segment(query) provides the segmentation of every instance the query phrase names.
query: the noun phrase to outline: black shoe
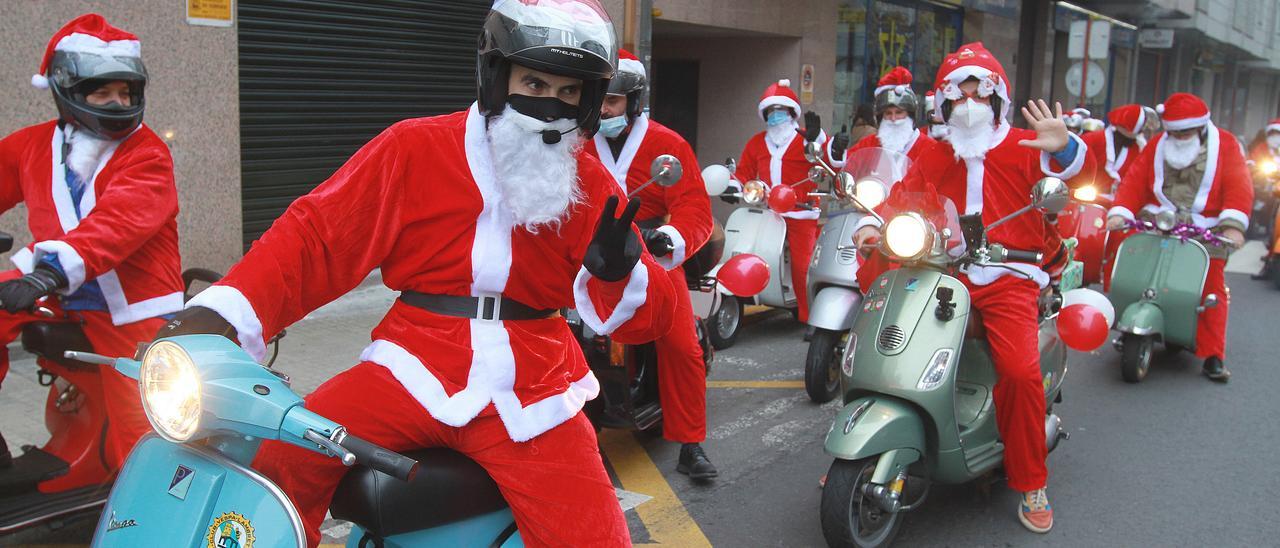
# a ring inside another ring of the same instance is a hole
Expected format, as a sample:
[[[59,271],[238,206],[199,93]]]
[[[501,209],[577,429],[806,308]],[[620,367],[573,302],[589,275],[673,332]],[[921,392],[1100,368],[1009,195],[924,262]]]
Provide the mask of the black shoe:
[[[816,331],[816,327],[810,325],[806,327],[803,338],[804,342],[811,342],[812,338]]]
[[[1204,359],[1203,370],[1204,374],[1214,381],[1224,383],[1228,382],[1231,374],[1226,368],[1221,358],[1215,356]]]
[[[682,445],[676,472],[688,475],[693,480],[704,480],[718,477],[718,472],[715,467],[707,457],[702,447],[697,443],[686,443]]]

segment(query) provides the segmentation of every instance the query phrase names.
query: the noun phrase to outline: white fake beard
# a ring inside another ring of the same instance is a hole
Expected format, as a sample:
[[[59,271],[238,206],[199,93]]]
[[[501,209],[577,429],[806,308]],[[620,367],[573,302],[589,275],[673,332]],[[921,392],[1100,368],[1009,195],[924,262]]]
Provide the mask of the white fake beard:
[[[105,151],[114,142],[97,137],[86,131],[76,129],[68,124],[69,131],[66,136],[66,142],[71,146],[65,161],[67,166],[85,183],[91,181]]]
[[[929,136],[935,140],[945,140],[949,132],[948,126],[944,124],[936,124],[929,126]]]
[[[1171,167],[1178,170],[1184,169],[1193,163],[1199,155],[1201,144],[1200,136],[1195,134],[1192,138],[1186,139],[1177,139],[1170,137],[1167,138],[1163,151],[1164,160]]]
[[[1280,149],[1280,135],[1271,135],[1267,136],[1266,141],[1268,148],[1274,151]]]
[[[781,147],[790,143],[798,131],[798,124],[793,120],[790,122],[774,126],[768,126],[766,130],[766,139],[773,147]]]
[[[948,132],[945,138],[952,145],[957,159],[983,159],[993,143],[996,131],[995,125],[987,120],[970,127],[959,124],[960,117],[953,112],[951,117],[947,124]],[[978,108],[984,108],[991,112],[991,107],[987,105],[978,105]]]
[[[883,148],[893,151],[904,152],[914,133],[913,121],[909,118],[904,118],[896,121],[882,120],[876,134]]]
[[[583,141],[580,132],[574,131],[564,134],[558,143],[549,145],[543,142],[540,132],[549,129],[564,132],[576,127],[576,120],[562,119],[546,123],[520,113],[508,106],[503,113],[490,119],[488,127],[488,135],[497,183],[501,191],[501,203],[510,213],[515,223],[536,234],[540,228],[549,226],[556,230],[571,206],[581,202],[582,198],[577,171],[577,155]]]

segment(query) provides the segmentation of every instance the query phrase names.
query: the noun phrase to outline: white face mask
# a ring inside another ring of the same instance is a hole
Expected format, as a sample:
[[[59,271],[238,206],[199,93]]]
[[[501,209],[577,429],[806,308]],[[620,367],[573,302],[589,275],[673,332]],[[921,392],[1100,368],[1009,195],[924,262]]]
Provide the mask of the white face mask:
[[[1175,169],[1183,169],[1191,165],[1198,156],[1201,148],[1201,140],[1199,134],[1195,134],[1191,138],[1179,139],[1168,136],[1164,145],[1163,155],[1166,163]]]
[[[1272,149],[1280,149],[1280,134],[1273,134],[1267,134],[1266,140],[1268,147]]]
[[[970,97],[963,103],[956,106],[952,111],[949,123],[952,127],[965,128],[972,128],[981,125],[991,125],[994,120],[994,112],[992,108],[989,104],[979,104]]]
[[[910,141],[915,131],[912,118],[905,117],[901,119],[892,121],[887,119],[882,120],[877,131],[877,136],[883,148],[895,151],[903,152]]]

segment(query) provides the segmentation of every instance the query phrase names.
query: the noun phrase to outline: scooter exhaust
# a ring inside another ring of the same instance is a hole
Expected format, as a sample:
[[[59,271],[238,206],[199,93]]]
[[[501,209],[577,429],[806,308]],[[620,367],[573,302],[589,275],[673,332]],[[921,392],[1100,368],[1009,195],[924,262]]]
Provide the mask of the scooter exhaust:
[[[1069,433],[1063,429],[1060,418],[1055,414],[1046,415],[1045,424],[1046,444],[1048,452],[1052,452],[1057,446],[1059,441],[1069,439]]]

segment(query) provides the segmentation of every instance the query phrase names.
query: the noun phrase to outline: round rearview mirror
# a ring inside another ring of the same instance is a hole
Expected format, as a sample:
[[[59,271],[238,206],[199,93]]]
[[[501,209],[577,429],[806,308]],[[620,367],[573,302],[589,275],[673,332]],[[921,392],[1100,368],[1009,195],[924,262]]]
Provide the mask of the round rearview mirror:
[[[820,152],[817,143],[807,141],[804,145],[804,153],[806,160],[812,163],[818,163],[819,161]]]
[[[855,194],[856,184],[855,179],[852,174],[842,171],[837,174],[832,190],[839,199],[847,199]]]
[[[730,187],[731,171],[725,166],[717,164],[713,164],[703,169],[702,176],[707,194],[710,196],[718,196],[724,193]]]
[[[811,180],[819,186],[830,183],[830,175],[822,166],[814,166],[808,171],[807,178]]]
[[[1063,210],[1068,204],[1070,200],[1070,190],[1064,181],[1055,177],[1045,177],[1036,182],[1031,191],[1031,204],[1042,213],[1055,214]]]
[[[655,158],[651,164],[650,169],[651,178],[659,185],[665,187],[670,187],[676,184],[682,178],[682,165],[679,159],[672,155],[664,154]]]

